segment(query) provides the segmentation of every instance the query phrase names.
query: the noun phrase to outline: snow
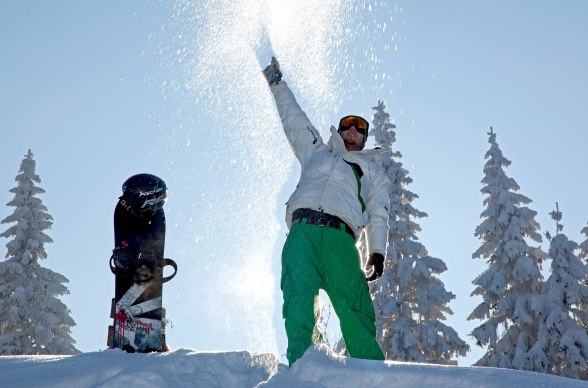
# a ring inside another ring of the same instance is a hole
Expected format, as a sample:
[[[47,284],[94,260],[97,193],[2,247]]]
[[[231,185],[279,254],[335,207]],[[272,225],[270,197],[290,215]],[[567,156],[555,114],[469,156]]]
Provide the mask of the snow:
[[[16,388],[36,386],[65,388],[102,387],[268,387],[382,387],[386,386],[405,387],[519,387],[588,387],[586,382],[539,373],[484,367],[466,367],[352,359],[335,355],[324,348],[311,348],[290,368],[279,362],[275,354],[252,354],[246,351],[220,352],[201,352],[190,349],[179,349],[166,353],[130,354],[117,349],[111,349],[72,356],[0,356],[0,374],[3,386]]]

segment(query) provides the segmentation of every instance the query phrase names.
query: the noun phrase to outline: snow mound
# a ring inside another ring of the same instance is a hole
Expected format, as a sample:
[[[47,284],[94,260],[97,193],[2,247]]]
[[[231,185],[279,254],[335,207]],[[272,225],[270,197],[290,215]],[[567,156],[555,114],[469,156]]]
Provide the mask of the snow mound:
[[[535,388],[546,387],[588,387],[586,382],[537,373],[491,368],[447,366],[424,364],[360,360],[337,356],[324,349],[311,349],[290,368],[280,363],[274,354],[252,354],[246,351],[220,352],[200,352],[189,349],[179,349],[169,353],[129,354],[119,350],[109,350],[87,353],[75,356],[10,356],[0,357],[0,374],[2,378],[2,386],[19,387],[44,386],[65,388],[70,387],[235,387],[314,387],[383,387],[387,386],[410,387],[508,387],[531,386]]]
[[[248,352],[202,353],[187,349],[180,349],[169,353],[129,354],[118,349],[110,350],[95,352],[74,356],[9,356],[0,358],[0,374],[6,387],[28,387],[35,386],[52,387],[123,387],[127,388],[134,387],[254,387],[276,372],[279,360],[272,354],[253,355]]]

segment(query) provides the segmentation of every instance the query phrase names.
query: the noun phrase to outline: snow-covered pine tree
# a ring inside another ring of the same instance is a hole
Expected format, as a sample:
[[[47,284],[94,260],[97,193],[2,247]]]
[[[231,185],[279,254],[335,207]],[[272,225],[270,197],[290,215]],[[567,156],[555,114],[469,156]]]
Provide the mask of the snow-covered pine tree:
[[[392,151],[392,146],[396,139],[393,125],[382,101],[379,101],[377,106],[372,108],[376,111],[373,117],[373,128],[369,132],[375,137],[375,145],[387,149],[381,156],[382,166],[391,183],[390,194],[389,245],[386,257],[384,274],[378,281],[370,283],[377,319],[377,335],[387,359],[392,360],[452,364],[452,357],[465,355],[469,349],[468,345],[460,339],[456,331],[442,322],[446,318],[446,314],[453,314],[447,303],[456,297],[452,293],[445,290],[443,282],[436,276],[447,270],[445,263],[441,260],[430,256],[424,246],[418,241],[417,234],[421,229],[414,219],[425,218],[427,214],[416,209],[412,205],[413,200],[419,197],[406,188],[412,181],[402,163],[393,159],[402,157],[401,153]]]
[[[588,312],[579,307],[588,305],[588,287],[585,283],[588,277],[588,269],[575,253],[578,247],[577,243],[567,238],[562,232],[563,227],[560,223],[562,215],[556,202],[556,209],[549,214],[556,222],[556,234],[553,238],[546,232],[547,237],[550,241],[549,256],[552,260],[551,265],[551,274],[543,286],[543,298],[540,305],[541,314],[544,318],[540,321],[538,341],[531,351],[529,356],[536,365],[536,370],[570,378],[583,379],[588,379],[588,336],[585,325],[588,321]]]
[[[314,309],[315,325],[313,330],[312,339],[312,343],[317,346],[319,345],[323,345],[331,349],[328,338],[328,323],[330,316],[330,304],[323,304],[318,294],[314,302]]]
[[[541,235],[537,232],[541,225],[535,220],[536,212],[521,205],[528,204],[532,201],[522,194],[516,193],[520,188],[514,179],[507,176],[503,169],[511,164],[503,155],[496,141],[496,133],[490,127],[489,138],[490,148],[485,155],[484,175],[481,192],[486,196],[483,203],[487,208],[481,213],[482,223],[475,229],[475,236],[482,240],[482,244],[471,257],[487,260],[488,268],[472,282],[476,287],[471,294],[483,297],[483,301],[471,313],[467,320],[485,320],[485,322],[473,330],[472,335],[480,346],[490,345],[487,353],[474,365],[529,370],[534,370],[536,365],[527,358],[529,350],[536,342],[540,317],[536,310],[538,297],[541,293],[542,281],[540,266],[546,255],[540,248],[528,245],[527,240],[542,242]],[[500,340],[498,331],[500,324],[504,329]]]
[[[579,244],[579,248],[580,252],[579,251],[578,257],[585,260],[588,259],[588,225],[581,230],[581,232],[586,238],[583,242]]]
[[[80,353],[74,346],[75,342],[70,335],[70,328],[75,325],[65,304],[57,298],[68,293],[68,289],[63,285],[69,281],[63,276],[41,266],[39,260],[47,258],[43,244],[52,242],[51,238],[43,232],[52,226],[52,218],[40,199],[35,196],[46,192],[34,183],[40,183],[40,177],[35,173],[36,167],[33,153],[29,150],[21,164],[19,172],[15,179],[19,184],[9,192],[14,193],[14,198],[6,205],[15,207],[14,213],[0,222],[4,224],[16,223],[0,235],[7,238],[14,237],[7,245],[6,261],[0,263],[0,355],[72,354]]]

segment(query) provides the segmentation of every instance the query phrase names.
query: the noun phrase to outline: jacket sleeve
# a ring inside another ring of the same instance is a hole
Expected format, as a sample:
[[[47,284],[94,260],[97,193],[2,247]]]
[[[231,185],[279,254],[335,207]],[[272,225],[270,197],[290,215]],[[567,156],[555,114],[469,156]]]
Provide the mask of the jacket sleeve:
[[[285,134],[297,158],[304,167],[315,151],[324,145],[320,135],[296,101],[293,94],[284,81],[282,81],[277,84],[269,87],[273,94]]]
[[[388,226],[390,202],[390,195],[389,191],[390,183],[388,178],[380,166],[376,166],[367,197],[367,209],[369,221],[366,228],[369,254],[379,253],[386,257],[387,242],[389,226]]]

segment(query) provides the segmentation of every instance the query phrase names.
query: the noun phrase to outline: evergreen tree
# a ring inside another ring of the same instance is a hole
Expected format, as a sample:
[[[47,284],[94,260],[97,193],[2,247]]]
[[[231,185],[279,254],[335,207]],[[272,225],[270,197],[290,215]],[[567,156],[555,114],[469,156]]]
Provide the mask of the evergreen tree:
[[[579,251],[578,257],[585,260],[588,258],[588,225],[581,230],[581,232],[586,238],[583,242],[579,244],[579,248],[580,252]]]
[[[481,213],[482,223],[475,229],[475,236],[482,240],[482,244],[471,257],[485,259],[489,267],[472,282],[476,287],[471,294],[483,297],[483,301],[472,312],[468,320],[478,319],[486,321],[472,331],[472,335],[480,346],[490,345],[488,351],[475,365],[530,370],[534,370],[535,366],[528,356],[529,349],[536,343],[540,317],[537,305],[541,294],[542,278],[540,266],[546,255],[540,248],[528,245],[527,240],[542,242],[541,236],[538,232],[540,225],[535,220],[536,212],[521,205],[528,204],[532,201],[522,194],[516,193],[520,188],[514,179],[507,176],[503,169],[511,164],[503,155],[496,141],[496,135],[490,127],[489,138],[490,147],[485,156],[487,161],[484,167],[484,173],[482,193],[486,195],[484,202],[486,209]],[[503,333],[499,340],[499,325],[503,327]]]
[[[314,309],[315,325],[313,329],[312,339],[312,343],[317,346],[323,345],[329,348],[333,347],[329,344],[328,335],[328,324],[330,316],[330,304],[324,304],[322,303],[319,295],[316,295],[314,303]]]
[[[374,108],[373,127],[370,132],[375,138],[375,145],[387,150],[382,154],[382,166],[391,183],[388,247],[383,275],[378,281],[370,284],[377,318],[377,334],[387,359],[392,360],[452,364],[451,357],[465,355],[470,348],[452,328],[441,322],[446,319],[446,314],[454,314],[447,304],[456,297],[450,292],[446,291],[442,282],[437,276],[448,269],[442,260],[429,256],[424,246],[418,241],[417,234],[422,228],[413,220],[428,216],[415,208],[411,204],[418,196],[405,188],[412,181],[402,163],[393,159],[402,157],[401,153],[390,150],[395,140],[394,127],[382,101]]]
[[[36,164],[30,149],[21,164],[19,172],[15,179],[19,184],[9,192],[14,193],[14,198],[6,205],[15,207],[13,214],[2,220],[3,224],[16,223],[0,235],[7,238],[14,237],[7,245],[6,260],[0,264],[0,355],[69,354],[80,353],[74,346],[75,342],[70,335],[70,328],[76,324],[69,315],[70,311],[57,297],[69,293],[64,284],[69,281],[63,276],[41,266],[38,261],[47,257],[43,244],[53,242],[44,232],[52,226],[52,218],[40,199],[35,196],[46,192],[35,184],[41,181],[35,172]]]
[[[562,215],[556,203],[556,210],[551,212],[551,216],[556,222],[556,234],[553,238],[546,232],[547,237],[550,241],[549,255],[552,260],[551,265],[551,274],[543,286],[542,315],[537,343],[533,348],[530,356],[536,365],[536,370],[571,378],[588,378],[588,337],[584,323],[588,321],[588,313],[579,307],[588,305],[588,286],[584,283],[588,277],[588,269],[575,254],[578,244],[570,240],[562,232],[563,227],[560,223]]]

